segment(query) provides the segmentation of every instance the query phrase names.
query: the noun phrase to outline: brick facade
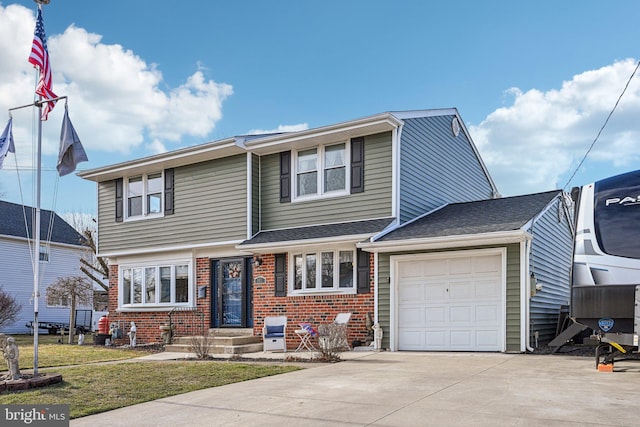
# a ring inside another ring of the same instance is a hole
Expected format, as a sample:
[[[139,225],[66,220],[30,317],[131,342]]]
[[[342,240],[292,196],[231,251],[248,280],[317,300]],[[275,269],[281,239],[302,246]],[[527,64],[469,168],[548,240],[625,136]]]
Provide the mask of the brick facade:
[[[254,335],[261,335],[264,317],[271,316],[286,315],[288,319],[287,348],[295,349],[299,341],[294,332],[300,322],[308,322],[317,325],[332,322],[337,314],[343,312],[351,312],[352,316],[348,326],[348,338],[350,343],[354,340],[366,341],[367,337],[366,323],[368,315],[374,316],[373,269],[373,255],[370,255],[370,293],[343,295],[308,295],[275,297],[275,254],[261,255],[262,265],[253,267],[253,303]],[[118,290],[118,265],[111,265],[109,284],[109,323],[119,322],[123,330],[123,339],[117,340],[115,344],[128,344],[127,334],[131,320],[136,323],[138,344],[162,342],[159,326],[169,323],[169,311],[137,312],[117,312]],[[196,285],[195,294],[197,310],[171,312],[171,323],[175,325],[174,336],[184,336],[201,335],[203,330],[208,330],[211,320],[211,260],[207,258],[196,258]],[[198,289],[201,285],[206,287],[206,297],[198,299]]]
[[[195,292],[196,310],[181,311],[177,310],[171,313],[167,311],[137,312],[118,312],[118,265],[110,265],[109,292],[109,323],[117,322],[123,329],[123,336],[122,340],[116,340],[115,344],[125,344],[129,342],[127,334],[130,329],[130,322],[135,321],[137,332],[137,343],[162,343],[160,325],[168,324],[171,319],[171,325],[175,325],[174,336],[185,336],[200,335],[209,329],[210,321],[210,303],[211,299],[210,284],[210,260],[206,258],[196,258],[196,287]],[[206,297],[198,299],[198,290],[199,286],[207,286]]]
[[[369,293],[356,294],[320,295],[303,295],[275,297],[275,279],[274,275],[275,255],[261,255],[263,261],[262,265],[254,267],[254,285],[253,290],[254,306],[254,334],[261,336],[264,316],[287,315],[287,348],[295,349],[298,344],[298,339],[294,332],[299,323],[306,322],[316,325],[332,322],[338,313],[347,312],[352,312],[351,320],[348,325],[348,338],[350,345],[353,340],[359,340],[364,343],[367,338],[366,319],[369,313],[373,318],[374,308],[374,293],[373,289],[374,265],[373,254],[370,255],[370,281]]]

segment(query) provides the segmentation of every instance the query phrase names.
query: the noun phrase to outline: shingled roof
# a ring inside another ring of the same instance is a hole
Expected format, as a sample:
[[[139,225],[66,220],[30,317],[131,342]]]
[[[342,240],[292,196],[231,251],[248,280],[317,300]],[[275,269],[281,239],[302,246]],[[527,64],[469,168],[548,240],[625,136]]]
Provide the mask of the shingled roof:
[[[23,205],[2,201],[0,201],[0,236],[9,236],[23,238],[31,238],[33,233],[32,228],[32,223],[35,212],[35,208],[25,206],[23,211]],[[48,210],[41,209],[40,213],[41,217],[40,226],[40,238],[43,242],[48,240],[48,229],[51,217],[53,214],[53,226],[50,241],[53,242],[81,246],[83,238],[75,229],[56,214]]]
[[[556,197],[560,194],[560,190],[526,195],[452,204],[447,205],[442,208],[412,222],[408,223],[376,240],[378,242],[465,235],[519,230],[539,213]]]
[[[380,232],[393,221],[393,218],[349,222],[343,223],[302,227],[260,232],[252,238],[241,243],[238,247],[257,244],[264,244],[334,237],[368,234],[372,235]]]

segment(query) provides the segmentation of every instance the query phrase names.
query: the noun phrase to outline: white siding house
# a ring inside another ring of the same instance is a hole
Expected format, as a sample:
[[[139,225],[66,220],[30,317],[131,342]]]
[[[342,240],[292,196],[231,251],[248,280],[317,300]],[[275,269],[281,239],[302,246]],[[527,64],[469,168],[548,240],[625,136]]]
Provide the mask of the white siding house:
[[[14,334],[31,332],[26,323],[34,320],[33,291],[33,253],[32,226],[33,208],[3,201],[0,201],[0,269],[0,285],[3,291],[14,297],[17,302],[23,306],[15,322],[0,329],[2,333]],[[50,305],[46,298],[46,288],[59,278],[83,274],[80,270],[80,259],[87,250],[81,243],[83,237],[59,216],[51,211],[41,210],[41,235],[39,301],[38,321],[69,323],[69,308],[61,305]],[[53,225],[51,235],[48,237],[48,231],[53,214]]]

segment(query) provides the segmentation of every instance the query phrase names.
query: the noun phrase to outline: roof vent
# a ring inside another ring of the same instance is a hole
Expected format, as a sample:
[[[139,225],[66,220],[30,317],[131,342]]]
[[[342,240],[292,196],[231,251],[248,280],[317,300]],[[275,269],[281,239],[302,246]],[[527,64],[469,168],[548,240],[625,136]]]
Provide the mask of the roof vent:
[[[452,120],[451,124],[453,136],[456,137],[457,137],[460,132],[460,124],[457,117],[454,117]]]

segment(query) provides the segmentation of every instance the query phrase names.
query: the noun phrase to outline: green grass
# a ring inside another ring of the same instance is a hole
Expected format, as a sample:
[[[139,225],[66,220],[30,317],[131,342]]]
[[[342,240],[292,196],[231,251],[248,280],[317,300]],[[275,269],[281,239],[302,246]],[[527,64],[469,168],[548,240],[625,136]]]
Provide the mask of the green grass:
[[[145,355],[149,352],[127,349],[107,348],[103,346],[58,344],[59,336],[39,335],[38,344],[38,361],[39,373],[62,373],[62,383],[46,387],[19,392],[0,392],[0,404],[69,404],[71,419],[191,391],[289,372],[300,369],[292,366],[210,361],[138,361],[133,363],[121,361]],[[33,367],[33,337],[16,335],[20,353],[19,365],[22,372]],[[0,371],[6,371],[6,367],[0,359]],[[104,365],[98,362],[113,362]]]
[[[109,348],[103,346],[85,345],[81,346],[77,345],[62,344],[56,343],[60,336],[50,335],[39,335],[38,340],[38,368],[87,364],[92,363],[127,359],[144,355],[149,353],[143,351],[127,349]],[[15,335],[14,337],[19,347],[19,366],[21,370],[33,368],[34,357],[33,336],[25,335]],[[93,339],[89,334],[86,343]],[[64,342],[68,342],[68,335]]]
[[[183,393],[292,371],[300,369],[292,366],[206,361],[163,361],[161,362],[142,362],[70,367],[56,370],[47,369],[40,372],[57,372],[62,374],[63,382],[52,386],[20,392],[4,392],[0,394],[0,404],[70,404],[70,418],[76,418],[148,401]]]

